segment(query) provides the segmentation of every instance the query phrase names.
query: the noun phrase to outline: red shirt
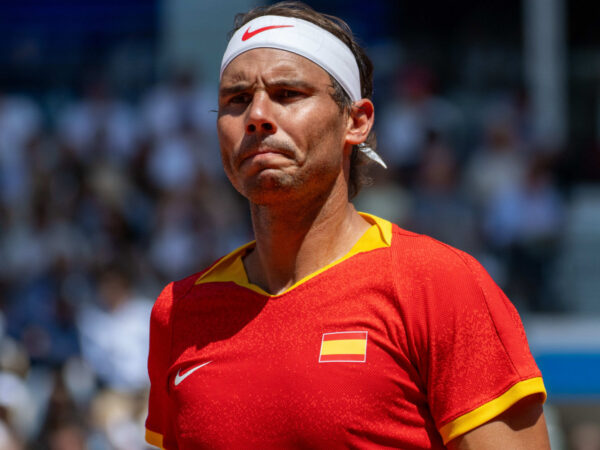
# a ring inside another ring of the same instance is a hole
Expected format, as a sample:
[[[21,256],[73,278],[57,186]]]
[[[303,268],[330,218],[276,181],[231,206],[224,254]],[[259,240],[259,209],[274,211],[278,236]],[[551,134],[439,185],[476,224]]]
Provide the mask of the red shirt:
[[[494,418],[522,398],[531,395],[546,396],[541,376],[530,353],[517,311],[473,257],[425,236],[407,232],[381,219],[364,215],[373,225],[345,257],[303,279],[280,295],[270,295],[248,282],[241,259],[253,242],[223,258],[205,271],[165,287],[152,312],[149,365],[151,384],[149,412],[146,424],[148,442],[168,449],[225,448],[287,448],[292,447],[337,448],[386,446],[405,449],[444,448],[444,443]]]

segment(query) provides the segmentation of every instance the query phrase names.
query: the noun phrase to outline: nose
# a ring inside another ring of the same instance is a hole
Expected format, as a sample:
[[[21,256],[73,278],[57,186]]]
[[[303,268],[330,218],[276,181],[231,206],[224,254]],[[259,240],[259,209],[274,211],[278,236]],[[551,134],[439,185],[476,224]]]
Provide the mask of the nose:
[[[249,134],[259,133],[270,134],[274,134],[277,130],[277,128],[273,116],[272,105],[269,97],[267,93],[263,91],[260,91],[255,93],[249,108],[246,125],[246,133]]]

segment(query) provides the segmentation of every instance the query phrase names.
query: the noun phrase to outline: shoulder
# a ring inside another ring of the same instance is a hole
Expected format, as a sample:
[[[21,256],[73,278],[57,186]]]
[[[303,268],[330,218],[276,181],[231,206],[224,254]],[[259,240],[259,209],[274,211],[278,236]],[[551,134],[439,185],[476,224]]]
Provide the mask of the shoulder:
[[[159,320],[160,321],[167,320],[175,303],[185,297],[193,288],[198,280],[217,263],[222,259],[222,257],[206,268],[198,272],[194,273],[179,280],[170,282],[164,287],[154,303],[152,310],[152,320],[155,321]]]
[[[457,275],[474,276],[478,278],[480,273],[485,271],[479,262],[470,254],[428,236],[408,231],[394,225],[392,243],[390,248],[394,261],[398,264],[405,265],[416,274],[427,275],[450,276]]]
[[[409,312],[410,323],[419,331],[415,333],[427,342],[433,335],[438,337],[438,343],[445,342],[440,348],[453,341],[459,333],[465,336],[465,342],[473,342],[474,336],[487,343],[500,338],[505,348],[516,347],[520,349],[516,354],[527,353],[520,347],[527,341],[518,312],[505,294],[483,267],[475,258],[467,253],[429,237],[405,231],[397,228],[394,233],[393,245],[391,249],[395,272],[394,281],[400,304]]]
[[[174,281],[165,286],[155,302],[153,311],[167,313],[175,304],[186,296],[197,286],[201,285],[200,280],[206,281],[206,276],[210,277],[214,272],[227,271],[229,265],[243,254],[249,246],[254,245],[254,240],[219,258],[207,267],[202,270],[177,281]]]
[[[518,316],[511,302],[481,264],[471,255],[428,236],[412,233],[395,227],[391,250],[394,283],[399,297],[412,299],[409,303],[411,309],[420,309],[423,315],[445,317],[458,315],[472,317],[478,316],[478,321],[489,315],[502,320],[508,320],[512,323],[519,323]]]

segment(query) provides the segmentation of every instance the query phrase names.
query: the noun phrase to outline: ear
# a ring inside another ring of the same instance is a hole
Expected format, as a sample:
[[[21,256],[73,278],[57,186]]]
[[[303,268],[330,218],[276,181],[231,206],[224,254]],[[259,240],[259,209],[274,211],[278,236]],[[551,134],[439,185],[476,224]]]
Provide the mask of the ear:
[[[369,99],[363,98],[353,103],[348,116],[348,126],[346,134],[346,144],[350,144],[351,146],[360,144],[366,140],[374,124],[374,105]]]

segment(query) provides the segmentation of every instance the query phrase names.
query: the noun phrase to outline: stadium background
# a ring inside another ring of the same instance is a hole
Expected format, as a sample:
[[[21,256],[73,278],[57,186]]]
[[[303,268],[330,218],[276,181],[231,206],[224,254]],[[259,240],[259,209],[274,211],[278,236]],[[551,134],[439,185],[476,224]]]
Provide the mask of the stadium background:
[[[251,237],[246,204],[233,192],[222,174],[214,129],[218,67],[234,12],[254,6],[252,0],[164,0],[10,0],[0,3],[0,449],[141,449],[145,414],[147,325],[151,303],[166,282],[190,274]],[[533,351],[543,372],[549,393],[547,413],[554,449],[600,449],[600,50],[599,3],[570,0],[509,0],[446,2],[314,0],[309,5],[347,20],[374,60],[379,149],[391,170],[372,170],[373,184],[357,197],[359,208],[388,218],[409,229],[430,234],[477,256],[522,313]]]

